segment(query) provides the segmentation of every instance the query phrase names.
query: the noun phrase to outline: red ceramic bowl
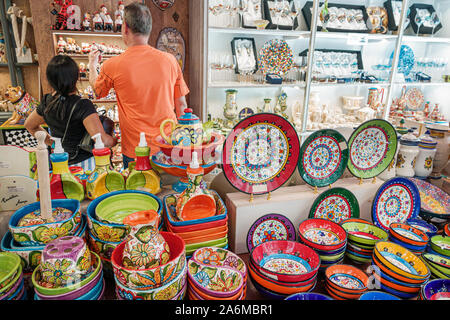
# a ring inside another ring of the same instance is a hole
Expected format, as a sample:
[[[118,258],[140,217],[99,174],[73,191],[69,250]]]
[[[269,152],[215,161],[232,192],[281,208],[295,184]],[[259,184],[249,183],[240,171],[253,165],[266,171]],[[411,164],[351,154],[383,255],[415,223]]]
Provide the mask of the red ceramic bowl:
[[[250,260],[247,267],[252,268],[253,272],[261,278],[277,285],[291,287],[302,287],[308,285],[312,283],[316,280],[318,272],[311,278],[305,281],[301,282],[286,282],[274,280],[271,276],[271,275],[264,274],[255,267],[253,263]]]
[[[406,224],[400,223],[391,223],[389,227],[389,231],[390,235],[396,239],[401,241],[401,242],[415,246],[425,246],[429,242],[429,238],[427,234],[420,230],[416,228]]]
[[[275,240],[262,243],[254,248],[251,253],[250,256],[251,261],[257,270],[264,274],[268,274],[274,277],[274,280],[286,282],[303,282],[313,277],[317,272],[320,266],[320,257],[314,250],[307,246],[297,242],[285,240]],[[270,257],[275,258],[291,258],[297,261],[298,264],[307,264],[310,270],[306,272],[296,274],[283,272],[282,273],[271,270],[264,266],[264,262],[268,260]]]
[[[333,265],[326,268],[325,273],[326,280],[329,286],[341,292],[351,294],[362,293],[368,290],[369,277],[360,269],[350,265]]]
[[[347,239],[346,231],[338,224],[330,220],[318,218],[304,220],[299,226],[299,237],[304,243],[314,249],[325,251],[330,251],[337,250],[345,246]]]

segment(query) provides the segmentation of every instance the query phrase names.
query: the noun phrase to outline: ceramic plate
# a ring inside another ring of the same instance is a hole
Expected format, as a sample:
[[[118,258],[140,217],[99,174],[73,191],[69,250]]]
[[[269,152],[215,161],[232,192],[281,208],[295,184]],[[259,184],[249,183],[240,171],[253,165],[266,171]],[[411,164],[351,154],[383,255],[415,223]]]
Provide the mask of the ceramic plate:
[[[422,111],[424,108],[424,96],[421,90],[420,90],[416,88],[412,88],[407,91],[405,95],[406,105],[409,110],[414,111]]]
[[[247,235],[247,248],[250,253],[253,249],[253,248],[262,243],[273,240],[289,240],[296,241],[296,233],[295,228],[291,221],[286,217],[282,215],[278,214],[268,214],[263,216],[256,220],[250,228]]]
[[[349,154],[347,143],[344,137],[337,131],[329,129],[313,132],[302,145],[300,151],[302,158],[298,165],[299,172],[304,181],[310,185],[320,187],[332,184],[340,178],[347,166]]]
[[[261,49],[259,54],[260,58],[259,65],[261,71],[265,74],[276,74],[281,76],[288,72],[292,68],[293,62],[293,54],[292,50],[289,46],[286,41],[279,39],[272,39],[265,43]]]
[[[240,121],[229,134],[224,144],[222,157],[224,174],[231,185],[242,192],[249,194],[264,194],[275,190],[283,185],[292,175],[298,162],[300,145],[297,133],[292,125],[282,117],[275,114],[265,113],[259,113]]]
[[[370,120],[360,125],[353,133],[348,141],[350,153],[350,158],[348,162],[348,169],[355,177],[366,179],[375,177],[383,172],[389,165],[396,154],[398,141],[395,129],[389,122],[379,119]]]
[[[372,218],[376,226],[388,230],[391,223],[397,222],[400,223],[405,223],[407,219],[414,218],[418,216],[420,209],[420,198],[419,191],[415,184],[406,178],[398,177],[386,181],[378,190],[374,199],[372,209]]]
[[[437,187],[432,184],[422,180],[411,178],[409,179],[415,184],[419,191],[421,203],[421,214],[437,217],[446,218],[450,218],[450,196],[445,192],[441,189]]]
[[[358,218],[360,213],[358,201],[352,192],[344,188],[332,188],[322,193],[314,202],[310,210],[309,218],[318,218],[327,219],[337,223],[352,217],[354,218]]]

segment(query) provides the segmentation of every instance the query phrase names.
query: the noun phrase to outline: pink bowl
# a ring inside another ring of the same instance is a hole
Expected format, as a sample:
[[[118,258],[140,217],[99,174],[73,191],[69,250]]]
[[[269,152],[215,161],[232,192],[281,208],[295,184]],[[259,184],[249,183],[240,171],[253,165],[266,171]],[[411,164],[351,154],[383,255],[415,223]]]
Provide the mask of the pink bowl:
[[[330,251],[337,250],[341,248],[346,245],[347,239],[347,234],[344,228],[338,224],[332,221],[326,219],[316,218],[304,220],[299,226],[299,236],[302,242],[314,249],[325,251]],[[319,243],[319,241],[328,241],[329,240],[334,244],[329,244]],[[311,234],[317,237],[318,241],[311,241]],[[321,231],[322,235],[319,234]]]
[[[294,241],[284,240],[275,240],[262,243],[253,249],[250,255],[251,262],[256,269],[267,277],[271,277],[274,280],[285,282],[305,282],[315,276],[319,269],[320,265],[320,257],[314,250],[307,246]],[[309,266],[309,271],[302,273],[295,274],[281,273],[265,268],[262,264],[264,260],[271,256],[276,257],[281,254],[282,255],[288,255],[295,259],[297,259],[301,262],[306,262]]]
[[[7,297],[15,292],[19,286],[22,281],[23,278],[23,274],[21,274],[15,284],[6,292],[0,296],[0,300],[4,300]]]

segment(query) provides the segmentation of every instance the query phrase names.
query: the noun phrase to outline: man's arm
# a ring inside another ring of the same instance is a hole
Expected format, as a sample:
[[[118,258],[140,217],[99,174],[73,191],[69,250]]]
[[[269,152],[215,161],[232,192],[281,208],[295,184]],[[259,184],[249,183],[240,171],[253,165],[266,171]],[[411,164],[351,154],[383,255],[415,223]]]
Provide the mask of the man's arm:
[[[95,49],[95,50],[90,52],[89,57],[89,82],[90,84],[94,89],[96,81],[98,77],[98,73],[97,69],[98,67],[100,54],[101,54],[99,50]]]
[[[175,102],[175,110],[177,115],[180,116],[184,114],[184,111],[187,107],[187,103],[186,98],[187,97],[183,96],[179,98],[176,98],[174,102]]]

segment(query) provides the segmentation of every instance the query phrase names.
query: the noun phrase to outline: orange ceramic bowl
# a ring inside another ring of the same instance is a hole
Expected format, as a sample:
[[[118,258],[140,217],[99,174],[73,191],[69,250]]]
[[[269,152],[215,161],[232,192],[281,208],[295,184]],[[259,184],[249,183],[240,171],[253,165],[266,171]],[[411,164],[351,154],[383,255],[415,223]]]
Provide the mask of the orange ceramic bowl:
[[[207,235],[197,237],[187,238],[183,238],[186,244],[191,244],[204,242],[208,241],[215,240],[222,238],[226,236],[228,232],[228,228],[227,230],[218,233],[214,233]]]
[[[417,293],[420,291],[420,287],[413,287],[403,286],[390,281],[384,278],[379,276],[378,274],[374,273],[373,275],[375,279],[379,281],[384,285],[387,287],[388,287],[397,291],[408,293]]]
[[[327,291],[330,296],[337,300],[358,300],[361,295],[361,293],[353,294],[346,293],[341,291],[339,291],[329,286],[329,285],[328,281],[325,286],[326,291]]]
[[[429,238],[427,234],[420,230],[416,228],[406,224],[400,223],[391,223],[389,227],[389,232],[393,238],[397,239],[406,244],[409,244],[415,246],[425,246],[429,242]]]
[[[423,279],[414,279],[406,277],[388,268],[382,263],[381,262],[375,254],[375,251],[372,256],[372,260],[375,265],[380,268],[381,271],[391,277],[403,282],[416,284],[420,284],[423,283]]]
[[[295,287],[289,287],[281,285],[279,285],[264,279],[254,272],[252,268],[249,268],[249,273],[253,280],[263,287],[268,289],[276,293],[287,295],[290,295],[296,293],[302,292],[306,292],[312,288],[315,285],[316,281],[312,283],[305,286]]]
[[[450,236],[450,223],[449,223],[445,225],[444,228],[444,233],[448,236]]]
[[[194,231],[190,232],[173,232],[175,233],[184,239],[195,238],[195,237],[204,236],[221,232],[228,231],[228,227],[225,223],[225,225],[217,227],[201,230]],[[172,228],[170,226],[166,226],[168,227],[167,229],[172,232]]]
[[[200,219],[207,218],[216,215],[216,204],[214,200],[210,197],[206,195],[198,195],[188,200],[184,206],[179,217],[185,221],[195,220]]]
[[[350,265],[345,265],[334,265],[330,266],[325,269],[325,276],[329,286],[341,292],[352,294],[360,293],[360,294],[368,290],[369,277],[360,269]]]
[[[166,228],[170,229],[171,232],[176,233],[185,232],[189,232],[203,230],[208,230],[211,228],[220,227],[226,225],[227,225],[228,219],[228,215],[223,219],[215,221],[206,222],[204,223],[191,225],[181,226],[173,226],[164,214],[164,219]]]

